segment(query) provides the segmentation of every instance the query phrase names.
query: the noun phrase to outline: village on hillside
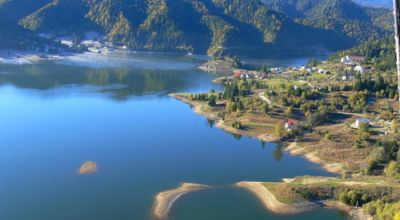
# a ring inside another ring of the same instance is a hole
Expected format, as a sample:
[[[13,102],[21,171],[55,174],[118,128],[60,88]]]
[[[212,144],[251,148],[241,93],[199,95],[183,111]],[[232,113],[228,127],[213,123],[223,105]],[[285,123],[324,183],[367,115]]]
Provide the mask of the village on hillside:
[[[400,165],[396,160],[400,155],[396,149],[400,149],[400,130],[398,94],[397,89],[397,76],[395,72],[377,70],[374,65],[365,58],[358,56],[348,55],[327,61],[310,60],[308,64],[300,67],[277,67],[271,68],[263,66],[258,70],[249,70],[240,65],[234,65],[232,60],[212,60],[199,68],[212,72],[224,72],[224,76],[218,78],[214,81],[225,85],[224,91],[220,92],[213,91],[201,94],[171,94],[176,98],[193,106],[196,112],[204,115],[215,122],[217,126],[231,133],[237,138],[248,136],[259,139],[263,142],[278,142],[281,149],[295,155],[303,155],[312,162],[319,163],[327,170],[334,173],[338,173],[351,180],[373,176],[396,182],[396,178],[400,177]],[[380,199],[372,196],[377,188],[372,188],[366,194],[374,201]],[[389,197],[386,202],[396,201],[400,198]],[[333,199],[339,200],[337,196]]]

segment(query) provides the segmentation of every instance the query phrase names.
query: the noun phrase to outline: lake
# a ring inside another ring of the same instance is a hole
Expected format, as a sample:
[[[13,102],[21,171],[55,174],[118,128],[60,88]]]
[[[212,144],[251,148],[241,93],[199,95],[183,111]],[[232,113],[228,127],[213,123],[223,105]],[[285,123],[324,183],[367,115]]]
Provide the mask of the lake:
[[[212,89],[221,90],[222,86],[212,83],[215,75],[199,71],[196,67],[204,61],[205,57],[188,57],[171,54],[122,53],[107,56],[93,55],[78,55],[58,60],[16,65],[4,64],[0,66],[0,220],[150,220],[154,197],[158,192],[177,187],[181,182],[191,182],[211,185],[215,188],[190,194],[180,198],[169,214],[171,220],[202,220],[321,219],[327,220],[348,219],[344,214],[334,210],[322,209],[294,216],[277,215],[267,211],[253,195],[245,190],[232,187],[233,183],[240,181],[275,181],[300,175],[335,176],[301,157],[288,155],[274,144],[263,144],[257,140],[245,137],[239,138],[214,127],[212,122],[193,112],[189,106],[167,96],[173,92],[204,92]],[[97,162],[100,170],[95,174],[80,176],[77,172],[81,164],[89,160]],[[268,61],[278,66],[291,64],[302,65],[308,58],[291,58],[287,59]]]

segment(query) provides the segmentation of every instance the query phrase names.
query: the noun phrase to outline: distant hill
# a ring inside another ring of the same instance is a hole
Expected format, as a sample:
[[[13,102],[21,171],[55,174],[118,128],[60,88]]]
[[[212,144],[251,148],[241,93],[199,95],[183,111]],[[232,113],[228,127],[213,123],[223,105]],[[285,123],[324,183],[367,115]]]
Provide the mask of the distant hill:
[[[355,39],[359,42],[365,41],[369,39],[373,39],[392,31],[393,28],[392,21],[393,20],[391,11],[386,9],[378,9],[366,8],[359,5],[350,0],[264,0],[264,3],[272,9],[280,12],[288,16],[297,22],[304,25],[334,31],[339,33],[343,33],[349,37]]]
[[[40,47],[47,43],[46,40],[39,38],[36,33],[25,29],[17,24],[16,19],[16,13],[10,13],[10,8],[6,8],[1,5],[6,3],[10,0],[0,0],[0,48],[14,49],[23,50],[30,49],[34,47]]]
[[[382,7],[390,9],[393,8],[393,0],[352,0],[355,2],[361,5],[371,7]]]
[[[366,9],[354,3],[350,0],[263,0],[197,0],[34,0],[0,0],[0,14],[9,18],[7,23],[12,23],[15,29],[23,28],[30,33],[52,33],[58,35],[81,35],[86,31],[97,31],[105,34],[108,40],[117,45],[123,45],[140,50],[183,51],[213,55],[272,55],[276,53],[285,53],[289,51],[303,53],[304,48],[324,48],[328,50],[335,50],[347,48],[359,42],[384,35],[390,32],[390,11],[381,9]]]

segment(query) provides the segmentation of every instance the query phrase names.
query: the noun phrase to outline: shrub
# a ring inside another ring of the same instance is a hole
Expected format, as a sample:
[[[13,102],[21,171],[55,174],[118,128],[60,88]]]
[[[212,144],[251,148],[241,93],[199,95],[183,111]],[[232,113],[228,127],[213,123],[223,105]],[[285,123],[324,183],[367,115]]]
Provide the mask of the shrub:
[[[367,195],[359,193],[360,192],[351,191],[347,191],[349,192],[341,192],[339,195],[339,200],[344,203],[349,205],[356,206],[356,205],[360,206],[369,201],[369,197]]]
[[[368,203],[363,206],[364,211],[365,211],[371,215],[373,215],[375,220],[392,220],[392,219],[396,220],[400,220],[400,202],[394,203],[386,203],[381,200],[376,200],[378,201],[373,201]]]
[[[215,107],[216,105],[216,97],[213,95],[211,95],[209,99],[208,104],[210,107]]]
[[[286,135],[286,132],[284,127],[282,123],[276,123],[274,127],[274,132],[277,137],[282,138]]]
[[[285,116],[288,117],[288,118],[293,116],[293,108],[292,107],[288,107],[285,112]]]
[[[388,176],[400,179],[400,167],[399,163],[395,161],[391,161],[386,167],[385,170],[385,174]]]
[[[237,121],[236,121],[232,123],[232,127],[233,127],[237,129],[242,129],[243,128],[241,122]]]

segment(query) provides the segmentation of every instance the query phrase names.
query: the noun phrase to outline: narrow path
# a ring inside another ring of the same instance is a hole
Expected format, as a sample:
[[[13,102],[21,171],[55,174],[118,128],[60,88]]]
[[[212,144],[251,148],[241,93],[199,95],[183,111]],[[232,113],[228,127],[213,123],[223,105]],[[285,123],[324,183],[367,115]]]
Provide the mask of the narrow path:
[[[307,84],[311,89],[315,89],[315,86],[311,84],[311,83],[304,80],[298,80],[299,82]]]
[[[284,107],[280,105],[276,104],[274,104],[266,95],[265,97],[265,92],[262,92],[258,94],[259,98],[260,98],[264,101],[268,103],[270,105],[281,108],[285,109],[284,108]]]
[[[264,101],[271,105],[272,105],[272,103],[270,99],[265,96],[265,92],[261,92],[260,94],[259,92],[259,97]]]

